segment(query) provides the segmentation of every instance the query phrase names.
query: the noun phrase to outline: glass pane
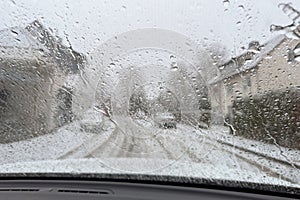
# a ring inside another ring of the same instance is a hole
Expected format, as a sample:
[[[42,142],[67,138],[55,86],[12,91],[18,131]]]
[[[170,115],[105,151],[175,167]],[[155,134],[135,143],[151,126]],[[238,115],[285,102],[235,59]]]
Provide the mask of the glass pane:
[[[0,174],[33,172],[56,173],[110,173],[158,175],[200,178],[211,180],[232,180],[255,183],[300,187],[300,77],[300,4],[297,0],[291,3],[275,0],[235,1],[231,0],[217,1],[180,0],[128,1],[67,1],[4,0],[0,2]]]

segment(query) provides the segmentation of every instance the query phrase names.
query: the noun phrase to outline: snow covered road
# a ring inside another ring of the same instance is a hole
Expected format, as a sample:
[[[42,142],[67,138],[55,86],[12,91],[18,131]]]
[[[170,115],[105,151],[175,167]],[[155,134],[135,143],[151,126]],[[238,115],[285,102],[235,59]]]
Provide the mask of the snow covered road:
[[[23,141],[7,144],[0,145],[0,160],[1,164],[29,162],[53,160],[59,160],[63,161],[89,159],[101,160],[99,166],[105,165],[107,167],[118,171],[134,171],[133,169],[140,172],[173,169],[176,165],[186,164],[190,165],[192,163],[201,166],[210,166],[211,170],[222,169],[227,173],[225,169],[231,169],[236,172],[244,172],[243,178],[247,178],[247,174],[260,174],[261,177],[273,177],[290,183],[299,184],[300,171],[298,159],[300,154],[298,150],[286,150],[283,148],[278,149],[276,145],[265,144],[230,135],[225,127],[213,127],[209,129],[200,129],[184,124],[178,124],[176,129],[163,129],[156,126],[146,126],[136,122],[130,118],[115,118],[116,123],[113,123],[106,119],[103,123],[98,123],[91,124],[90,121],[76,121],[66,126],[59,129],[54,133]],[[130,165],[128,159],[143,161],[143,165],[138,167],[134,164]],[[115,160],[124,160],[125,165]],[[207,171],[208,175],[212,171]],[[156,162],[160,160],[164,162]]]
[[[227,141],[220,141],[220,138],[215,135],[211,134],[211,130],[197,129],[187,125],[182,124],[178,124],[177,129],[163,129],[155,127],[143,127],[136,124],[129,118],[124,118],[118,121],[118,125],[113,128],[110,135],[107,135],[105,141],[101,135],[96,136],[92,141],[96,141],[96,138],[102,138],[102,142],[100,142],[90,148],[91,144],[87,143],[76,149],[66,153],[66,154],[60,158],[67,159],[94,158],[100,159],[107,158],[132,158],[155,159],[160,159],[167,160],[170,165],[175,162],[189,162],[206,164],[217,167],[225,165],[229,168],[238,169],[242,171],[250,171],[254,173],[259,173],[263,172],[274,177],[279,177],[284,180],[294,183],[299,183],[300,172],[298,166],[284,162],[280,160],[275,160],[270,157],[263,156],[252,150],[242,149]],[[105,163],[109,166],[116,168],[123,169],[123,166],[116,166],[112,163]],[[295,168],[298,173],[294,173]]]

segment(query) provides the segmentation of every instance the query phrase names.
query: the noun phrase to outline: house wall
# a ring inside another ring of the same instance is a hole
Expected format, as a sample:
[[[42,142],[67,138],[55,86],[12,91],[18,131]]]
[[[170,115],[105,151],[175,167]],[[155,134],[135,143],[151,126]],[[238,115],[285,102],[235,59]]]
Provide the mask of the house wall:
[[[299,76],[300,72],[300,62],[294,61],[288,64],[288,53],[289,49],[293,49],[300,41],[298,40],[287,40],[282,43],[263,60],[259,65],[257,69],[255,85],[253,85],[255,94],[261,95],[267,92],[277,90],[282,90],[286,89],[300,85],[300,80]]]
[[[7,104],[0,109],[0,119],[3,126],[11,126],[9,134],[14,133],[13,135],[18,134],[22,134],[25,138],[13,136],[16,138],[22,139],[35,136],[46,133],[58,126],[57,115],[57,109],[60,103],[57,99],[58,90],[64,84],[65,76],[60,72],[56,70],[58,68],[55,63],[51,62],[42,58],[37,55],[35,60],[33,55],[31,59],[24,59],[7,57],[0,58],[1,73],[0,80],[0,91],[8,91],[7,100]]]

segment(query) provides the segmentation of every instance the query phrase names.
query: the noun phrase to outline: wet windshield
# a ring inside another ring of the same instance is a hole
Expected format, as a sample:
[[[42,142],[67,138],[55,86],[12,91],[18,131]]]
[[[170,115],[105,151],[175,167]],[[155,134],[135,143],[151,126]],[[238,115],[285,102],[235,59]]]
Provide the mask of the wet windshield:
[[[300,33],[300,2],[270,1],[236,1],[230,0],[200,1],[196,0],[174,1],[68,1],[5,0],[0,3],[0,174],[17,173],[78,173],[139,174],[240,181],[294,187],[300,188]]]

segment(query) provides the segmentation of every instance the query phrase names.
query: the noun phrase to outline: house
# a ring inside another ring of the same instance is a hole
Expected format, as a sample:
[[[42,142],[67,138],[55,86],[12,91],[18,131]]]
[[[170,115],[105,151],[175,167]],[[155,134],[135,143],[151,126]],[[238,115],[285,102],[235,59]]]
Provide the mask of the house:
[[[14,27],[0,31],[0,115],[1,125],[0,127],[1,141],[6,142],[24,138],[33,137],[42,134],[47,133],[55,128],[71,121],[73,117],[72,110],[72,79],[79,74],[80,68],[84,68],[86,61],[85,56],[62,44],[61,40],[57,37],[53,35],[38,21],[34,21],[25,27]],[[9,134],[10,137],[4,136]]]
[[[224,118],[225,114],[229,112],[230,108],[231,96],[228,95],[233,92],[233,87],[228,81],[229,78],[235,74],[238,73],[241,67],[251,62],[254,57],[256,53],[260,51],[262,47],[257,41],[254,41],[249,44],[248,50],[244,53],[234,58],[232,58],[223,64],[218,67],[218,76],[208,83],[210,87],[209,86],[209,90],[211,101],[211,111],[212,123],[217,124],[224,124]]]
[[[300,113],[300,94],[299,90],[300,84],[300,64],[299,60],[300,50],[300,37],[289,38],[284,35],[279,35],[261,46],[257,43],[250,45],[248,51],[241,55],[232,59],[219,67],[221,74],[210,82],[210,89],[212,109],[212,118],[215,123],[223,124],[225,121],[235,126],[239,134],[259,140],[271,137],[278,140],[281,145],[300,148],[299,144],[293,143],[293,140],[300,141],[299,121]],[[280,136],[289,134],[289,139],[284,142],[280,142]]]

